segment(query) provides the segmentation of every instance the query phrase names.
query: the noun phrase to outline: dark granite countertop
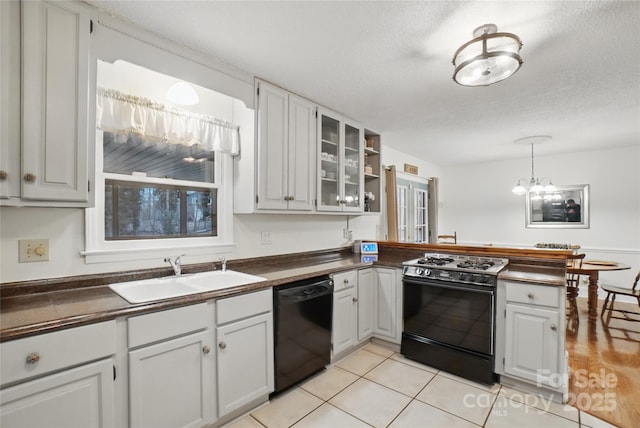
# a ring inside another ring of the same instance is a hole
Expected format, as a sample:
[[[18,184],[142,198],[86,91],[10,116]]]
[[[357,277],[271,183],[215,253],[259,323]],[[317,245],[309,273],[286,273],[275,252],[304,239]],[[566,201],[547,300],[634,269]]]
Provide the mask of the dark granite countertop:
[[[41,280],[23,284],[2,284],[0,304],[0,341],[6,341],[61,329],[183,306],[214,299],[232,296],[310,278],[374,265],[384,267],[401,268],[402,262],[422,255],[422,249],[396,249],[381,251],[376,262],[363,262],[360,255],[343,248],[312,253],[306,253],[260,258],[255,261],[229,261],[228,269],[264,277],[266,281],[214,291],[139,304],[130,304],[109,288],[109,283],[152,277],[165,276],[170,273],[165,269],[157,269],[153,272],[143,271],[131,273],[125,272],[76,278],[72,277],[66,281]],[[513,264],[501,273],[501,278],[517,281],[536,282],[551,285],[564,285],[564,272],[563,268]],[[210,270],[213,266],[210,262],[207,268],[184,266],[185,273]]]

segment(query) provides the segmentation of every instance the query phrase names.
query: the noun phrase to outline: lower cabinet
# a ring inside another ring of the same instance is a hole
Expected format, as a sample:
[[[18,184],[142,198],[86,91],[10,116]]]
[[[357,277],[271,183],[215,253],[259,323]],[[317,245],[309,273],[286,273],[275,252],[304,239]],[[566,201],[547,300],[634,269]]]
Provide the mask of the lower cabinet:
[[[362,269],[358,271],[357,300],[357,332],[358,330],[357,338],[359,343],[371,337],[374,330],[374,310],[375,304],[374,299],[379,277],[376,274],[376,270],[372,268]]]
[[[375,268],[374,280],[371,285],[374,295],[374,316],[373,335],[395,343],[400,343],[402,316],[399,307],[401,303],[401,292],[402,285],[398,281],[398,275],[396,269],[384,268]]]
[[[356,345],[357,341],[358,309],[357,288],[353,286],[334,292],[332,333],[332,355],[337,355],[351,348]]]
[[[213,309],[211,304],[204,303],[130,318],[128,322],[129,354],[129,405],[130,427],[200,427],[214,421],[216,416],[215,401],[214,358],[212,334]]]
[[[372,337],[399,344],[401,340],[402,320],[401,306],[402,302],[400,275],[397,269],[376,267],[339,273],[332,276],[334,283],[334,307],[332,333],[332,343],[333,347],[332,358],[352,348],[359,343]]]
[[[562,393],[566,396],[567,388],[566,376],[568,372],[565,348],[564,324],[565,300],[565,287],[506,281],[499,281],[498,292],[496,335],[496,371],[505,377]]]
[[[113,384],[113,361],[108,359],[50,375],[0,391],[0,427],[22,428],[44,427],[53,428],[86,427],[114,427]]]
[[[115,322],[109,321],[5,342],[0,345],[0,427],[114,427],[114,356],[116,352],[116,337]]]
[[[219,417],[222,417],[274,391],[274,364],[272,296],[272,289],[266,290],[218,300],[216,304],[217,326],[217,380]]]
[[[531,307],[507,303],[506,312],[506,323],[507,345],[505,356],[505,372],[536,382],[549,383],[550,375],[559,373],[558,342],[558,335],[559,313],[555,310]]]
[[[200,427],[211,420],[213,394],[211,342],[208,330],[145,347],[129,353],[130,415],[130,427]]]

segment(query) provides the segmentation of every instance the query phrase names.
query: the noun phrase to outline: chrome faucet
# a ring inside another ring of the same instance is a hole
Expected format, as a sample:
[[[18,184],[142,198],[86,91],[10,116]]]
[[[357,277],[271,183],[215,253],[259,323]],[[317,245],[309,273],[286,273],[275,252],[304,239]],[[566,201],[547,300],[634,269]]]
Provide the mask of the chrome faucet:
[[[221,269],[222,271],[226,271],[227,267],[227,265],[226,267],[227,262],[225,257],[218,258],[221,263]]]
[[[174,259],[167,257],[164,258],[164,262],[168,262],[170,264],[174,271],[175,275],[181,275],[181,257],[186,255],[182,254]]]

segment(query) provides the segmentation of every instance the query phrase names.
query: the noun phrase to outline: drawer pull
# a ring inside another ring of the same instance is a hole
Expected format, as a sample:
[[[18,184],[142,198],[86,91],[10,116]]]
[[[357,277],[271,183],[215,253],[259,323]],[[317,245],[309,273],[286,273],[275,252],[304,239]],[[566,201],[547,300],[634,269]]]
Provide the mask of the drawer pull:
[[[354,303],[357,302],[358,302],[358,298],[356,297],[355,297],[352,299]]]
[[[40,357],[40,356],[38,353],[34,352],[32,353],[30,353],[26,358],[26,363],[31,365],[35,364],[39,361]]]
[[[528,293],[527,296],[529,299],[534,299],[534,294],[532,293]]]
[[[227,346],[225,342],[220,342],[219,345],[218,345],[220,349],[226,349]]]
[[[345,279],[342,281],[346,284],[350,283],[349,282],[349,279]]]
[[[556,331],[557,329],[557,328],[556,324],[551,324],[550,328],[552,331]]]
[[[0,181],[2,180],[6,180],[8,177],[8,173],[5,171],[0,171]]]
[[[202,350],[204,354],[209,354],[211,350],[210,347],[205,345]]]

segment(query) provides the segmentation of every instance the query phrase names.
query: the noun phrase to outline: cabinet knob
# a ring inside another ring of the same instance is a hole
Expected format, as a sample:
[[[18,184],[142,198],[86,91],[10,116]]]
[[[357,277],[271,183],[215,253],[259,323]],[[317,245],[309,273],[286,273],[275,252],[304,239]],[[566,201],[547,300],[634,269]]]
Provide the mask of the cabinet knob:
[[[225,342],[220,342],[219,345],[218,345],[220,349],[226,349],[227,346]]]
[[[358,298],[356,297],[355,297],[352,299],[354,303],[357,302],[358,302]]]
[[[204,354],[209,354],[211,350],[210,347],[205,345],[202,350]]]
[[[25,182],[31,183],[35,182],[36,178],[36,176],[35,175],[30,173],[26,173],[23,178]]]
[[[0,180],[6,180],[8,176],[8,173],[5,171],[0,171]]]
[[[35,364],[39,361],[40,357],[40,356],[38,353],[34,352],[32,353],[30,353],[26,358],[26,363],[31,365]]]
[[[349,279],[345,279],[343,280],[344,284],[348,284],[349,283]]]
[[[550,328],[552,331],[556,331],[557,329],[557,325],[555,324],[551,324]]]
[[[532,293],[528,293],[527,296],[529,299],[534,299],[534,294]]]

